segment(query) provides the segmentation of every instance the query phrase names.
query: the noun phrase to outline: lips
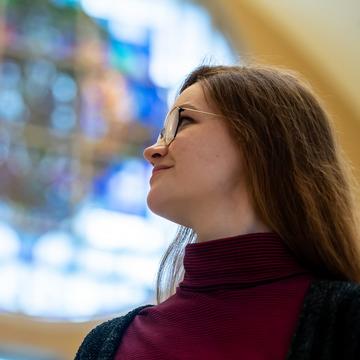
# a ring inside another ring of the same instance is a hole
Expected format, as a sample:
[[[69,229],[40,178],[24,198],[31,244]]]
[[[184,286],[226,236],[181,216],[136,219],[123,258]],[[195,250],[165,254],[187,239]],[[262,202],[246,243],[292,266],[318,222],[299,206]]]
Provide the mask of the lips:
[[[157,167],[156,165],[153,169],[152,174],[165,170],[171,168],[171,166],[159,165]]]

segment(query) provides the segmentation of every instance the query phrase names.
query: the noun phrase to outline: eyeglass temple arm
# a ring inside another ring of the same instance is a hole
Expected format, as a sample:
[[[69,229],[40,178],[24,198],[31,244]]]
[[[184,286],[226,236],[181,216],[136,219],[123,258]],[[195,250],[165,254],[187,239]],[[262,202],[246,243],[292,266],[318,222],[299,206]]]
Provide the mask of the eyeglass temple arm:
[[[192,111],[205,114],[218,116],[219,114],[208,112],[204,111],[191,108],[181,107],[176,107],[181,110],[185,110]]]

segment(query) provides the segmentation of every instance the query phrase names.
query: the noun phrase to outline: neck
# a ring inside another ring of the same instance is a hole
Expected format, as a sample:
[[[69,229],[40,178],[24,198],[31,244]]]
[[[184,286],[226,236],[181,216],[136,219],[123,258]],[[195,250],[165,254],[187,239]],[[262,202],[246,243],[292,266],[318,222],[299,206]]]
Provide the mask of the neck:
[[[242,201],[234,202],[230,207],[228,201],[226,204],[219,202],[212,205],[206,204],[206,209],[202,208],[198,213],[198,216],[193,217],[194,220],[190,227],[194,230],[197,235],[197,242],[201,242],[240,235],[254,233],[273,232],[265,223],[264,224],[255,213],[253,208],[247,198],[242,198]]]
[[[199,226],[193,228],[193,229],[197,235],[197,242],[203,242],[223,238],[254,233],[260,233],[271,232],[271,229],[264,224],[258,219],[241,218],[240,222],[238,218],[231,220],[230,218],[226,218],[221,221],[221,219],[217,219],[209,220],[209,224],[203,227]]]

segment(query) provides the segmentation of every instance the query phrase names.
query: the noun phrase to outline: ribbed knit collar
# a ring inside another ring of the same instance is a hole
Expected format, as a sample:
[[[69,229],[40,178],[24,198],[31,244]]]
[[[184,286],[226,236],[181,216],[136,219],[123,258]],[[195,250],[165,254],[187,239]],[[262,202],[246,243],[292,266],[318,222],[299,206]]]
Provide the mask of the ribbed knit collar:
[[[274,233],[255,233],[197,243],[188,244],[185,249],[184,264],[185,271],[184,280],[178,285],[183,289],[204,291],[214,289],[234,287],[236,288],[249,287],[305,273],[308,273],[295,259],[288,250],[279,236]]]

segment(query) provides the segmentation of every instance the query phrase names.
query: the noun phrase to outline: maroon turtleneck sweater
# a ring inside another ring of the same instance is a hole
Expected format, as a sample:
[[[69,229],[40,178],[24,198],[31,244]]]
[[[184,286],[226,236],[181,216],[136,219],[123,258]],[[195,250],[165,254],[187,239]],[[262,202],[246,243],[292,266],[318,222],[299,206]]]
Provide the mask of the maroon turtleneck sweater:
[[[149,308],[143,309],[129,326],[121,341],[115,359],[120,360],[203,360],[239,360],[278,360],[285,359],[287,354],[306,292],[312,279],[312,275],[297,263],[277,235],[273,233],[257,233],[186,245],[184,261],[185,274],[184,279],[178,286],[175,294],[160,304]]]

